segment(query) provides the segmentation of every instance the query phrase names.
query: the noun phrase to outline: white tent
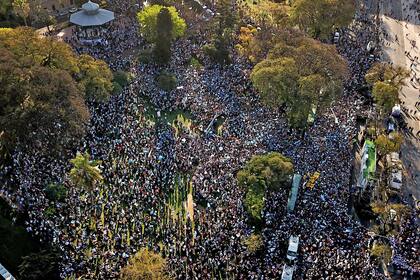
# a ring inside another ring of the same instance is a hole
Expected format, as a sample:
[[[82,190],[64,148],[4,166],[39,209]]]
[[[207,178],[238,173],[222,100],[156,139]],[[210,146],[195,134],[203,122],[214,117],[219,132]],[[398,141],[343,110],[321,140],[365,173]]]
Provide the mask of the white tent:
[[[71,15],[70,18],[70,22],[83,27],[94,26],[99,26],[111,21],[114,19],[114,13],[110,11],[100,8],[98,4],[93,2],[89,1],[82,5],[82,10]]]

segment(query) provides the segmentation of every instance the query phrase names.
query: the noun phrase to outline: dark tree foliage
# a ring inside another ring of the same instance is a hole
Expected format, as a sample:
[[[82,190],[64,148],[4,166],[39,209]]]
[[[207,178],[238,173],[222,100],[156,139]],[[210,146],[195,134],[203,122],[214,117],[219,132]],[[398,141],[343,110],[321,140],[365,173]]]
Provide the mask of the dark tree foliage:
[[[235,25],[237,21],[237,14],[235,10],[233,1],[229,0],[222,0],[218,2],[216,10],[217,10],[217,15],[215,19],[215,31],[212,43],[204,47],[204,52],[214,61],[220,64],[227,64],[231,63],[229,48],[232,42],[233,32]]]
[[[19,273],[22,279],[34,280],[49,279],[53,280],[56,279],[60,279],[58,267],[59,267],[59,261],[60,255],[58,250],[53,249],[49,250],[42,250],[36,253],[32,253],[29,255],[22,258],[22,262],[19,266]]]
[[[266,190],[276,191],[283,187],[290,181],[291,175],[293,172],[293,165],[290,159],[276,152],[272,152],[267,154],[252,157],[247,163],[242,170],[239,171],[237,175],[237,179],[239,186],[245,188],[244,207],[249,215],[251,224],[260,225],[262,221],[262,216],[261,214],[264,207],[264,200]]]
[[[77,56],[67,44],[50,37],[40,37],[32,28],[21,28],[9,29],[0,29],[0,157],[4,158],[14,146],[18,142],[50,152],[57,151],[77,141],[84,133],[84,126],[90,117],[88,109],[85,103],[85,97],[97,101],[106,101],[112,89],[112,73],[104,62],[85,55]]]
[[[154,51],[155,58],[157,63],[162,64],[166,64],[169,62],[171,55],[171,40],[172,36],[173,24],[171,16],[169,10],[166,8],[162,8],[159,13],[157,17],[157,36]]]

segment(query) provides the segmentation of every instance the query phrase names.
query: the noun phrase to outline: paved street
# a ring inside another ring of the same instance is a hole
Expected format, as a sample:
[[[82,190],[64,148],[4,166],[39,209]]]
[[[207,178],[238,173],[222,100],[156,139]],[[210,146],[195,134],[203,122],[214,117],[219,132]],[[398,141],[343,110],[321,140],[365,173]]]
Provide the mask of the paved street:
[[[410,77],[406,80],[407,85],[403,87],[400,98],[408,126],[412,133],[406,137],[406,142],[402,149],[402,157],[406,170],[406,175],[407,183],[403,193],[410,196],[413,195],[416,199],[420,199],[420,120],[419,101],[420,85],[418,81],[420,78],[420,69],[418,56],[420,56],[420,26],[419,13],[414,9],[409,9],[417,2],[418,6],[418,0],[383,0],[380,5],[381,11],[382,30],[386,30],[387,36],[382,35],[383,51],[383,60],[389,61],[395,65],[403,66],[410,71]]]

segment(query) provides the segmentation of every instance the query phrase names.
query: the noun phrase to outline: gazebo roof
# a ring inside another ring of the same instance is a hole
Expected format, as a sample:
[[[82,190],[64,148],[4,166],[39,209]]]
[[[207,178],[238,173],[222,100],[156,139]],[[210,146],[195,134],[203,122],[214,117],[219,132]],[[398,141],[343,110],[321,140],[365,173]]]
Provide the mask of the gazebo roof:
[[[99,26],[104,24],[114,19],[114,13],[110,11],[100,8],[98,4],[90,1],[82,5],[82,10],[75,13],[70,16],[70,22],[80,26]]]

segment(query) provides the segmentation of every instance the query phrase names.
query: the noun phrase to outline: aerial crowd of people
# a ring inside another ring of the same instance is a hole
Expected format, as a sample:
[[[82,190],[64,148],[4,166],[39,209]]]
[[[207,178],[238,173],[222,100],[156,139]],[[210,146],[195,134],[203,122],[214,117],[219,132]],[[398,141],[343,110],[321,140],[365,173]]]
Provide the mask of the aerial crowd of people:
[[[13,155],[13,165],[3,170],[8,176],[1,194],[28,211],[27,230],[42,241],[54,243],[62,253],[61,276],[81,276],[85,279],[115,279],[131,256],[142,247],[148,247],[164,256],[172,275],[178,279],[279,279],[286,260],[287,242],[290,235],[299,235],[300,245],[294,279],[386,279],[369,255],[369,245],[373,237],[351,214],[350,197],[356,188],[351,181],[353,139],[357,136],[357,116],[367,116],[369,108],[363,101],[357,91],[364,82],[364,75],[374,61],[365,46],[375,39],[375,20],[367,13],[357,15],[351,26],[342,30],[337,49],[348,62],[351,74],[341,99],[335,102],[331,108],[321,108],[315,122],[303,135],[289,128],[281,113],[262,106],[249,78],[252,65],[234,53],[232,65],[222,67],[209,62],[199,50],[210,40],[206,33],[191,35],[176,41],[168,70],[178,78],[177,88],[169,92],[158,89],[154,79],[161,69],[154,64],[140,64],[133,60],[130,51],[145,43],[138,35],[136,19],[117,20],[107,34],[108,45],[93,48],[80,46],[77,34],[67,41],[80,53],[88,53],[107,62],[113,70],[124,70],[132,73],[133,79],[121,93],[111,96],[108,103],[90,104],[91,118],[87,134],[77,149],[100,161],[104,183],[90,190],[72,187],[67,175],[71,167],[68,154],[50,156],[18,148]],[[265,225],[261,232],[264,246],[261,253],[250,253],[243,240],[256,230],[249,226],[243,204],[244,190],[238,187],[235,174],[253,156],[276,150],[294,161],[294,172],[307,177],[318,171],[320,176],[313,190],[301,185],[295,210],[291,213],[285,212],[290,188],[267,194],[263,215]],[[420,243],[413,220],[407,220],[406,225],[394,243],[396,253],[393,260],[404,277],[420,275],[418,252],[411,250],[412,246]],[[42,191],[47,183],[63,184],[70,190],[65,202],[54,202],[55,215],[45,213],[52,204]],[[194,200],[193,213],[177,209],[170,197],[175,193],[191,193]],[[159,116],[182,111],[193,122],[190,127],[175,117],[171,124]],[[204,67],[192,67],[189,62],[193,56],[202,59]],[[115,6],[126,1],[114,1]]]

